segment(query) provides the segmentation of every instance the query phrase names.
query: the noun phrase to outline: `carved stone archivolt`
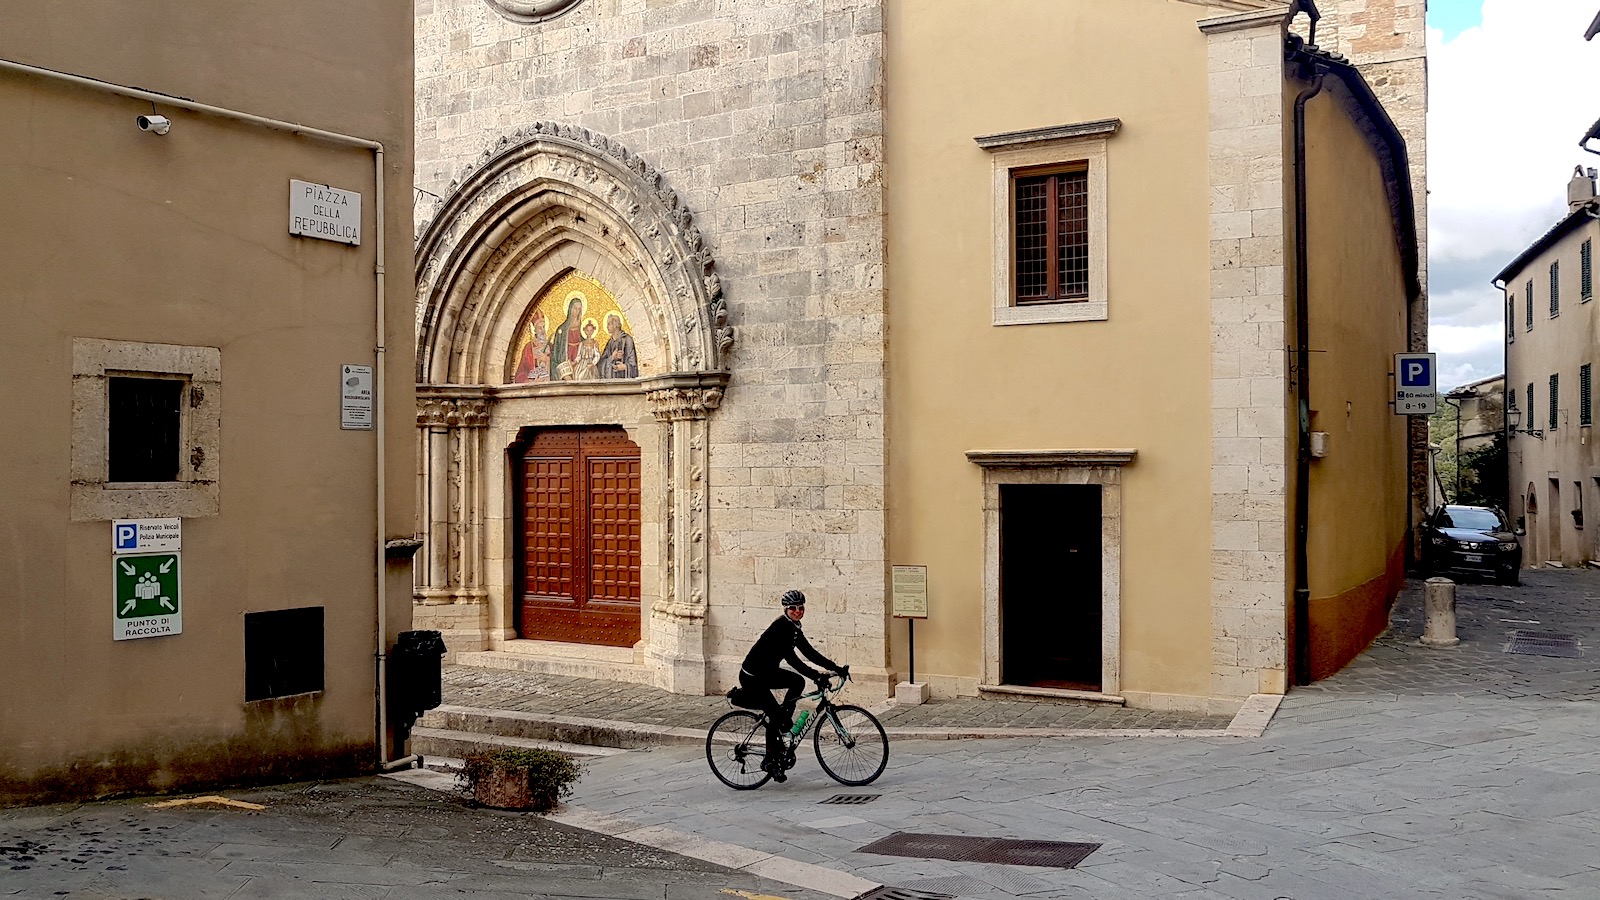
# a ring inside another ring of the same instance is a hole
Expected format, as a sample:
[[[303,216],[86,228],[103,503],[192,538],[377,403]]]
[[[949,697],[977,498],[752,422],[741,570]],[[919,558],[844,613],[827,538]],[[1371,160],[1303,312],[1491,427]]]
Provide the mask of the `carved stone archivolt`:
[[[584,129],[544,122],[502,137],[455,181],[433,220],[424,223],[417,238],[418,307],[417,412],[424,546],[418,570],[419,627],[456,628],[446,641],[454,649],[487,649],[516,636],[513,562],[519,526],[504,518],[513,507],[506,437],[531,427],[621,423],[632,429],[660,429],[638,441],[660,449],[641,484],[643,507],[660,527],[644,531],[660,541],[640,571],[649,608],[643,631],[647,679],[669,690],[699,694],[705,687],[704,631],[710,554],[709,419],[723,400],[734,333],[713,259],[687,207],[658,171],[614,141]],[[507,363],[530,303],[568,272],[589,267],[638,325],[663,373],[637,378],[505,384]],[[473,620],[461,604],[479,604],[483,613]]]
[[[515,270],[518,259],[535,257],[563,239],[586,245],[640,276],[639,288],[656,319],[670,372],[724,372],[735,335],[714,261],[688,207],[654,167],[608,137],[571,125],[542,121],[500,138],[455,180],[434,218],[422,223],[417,239],[418,309],[418,383],[491,383],[487,342],[500,315],[495,298],[474,290],[484,269]]]

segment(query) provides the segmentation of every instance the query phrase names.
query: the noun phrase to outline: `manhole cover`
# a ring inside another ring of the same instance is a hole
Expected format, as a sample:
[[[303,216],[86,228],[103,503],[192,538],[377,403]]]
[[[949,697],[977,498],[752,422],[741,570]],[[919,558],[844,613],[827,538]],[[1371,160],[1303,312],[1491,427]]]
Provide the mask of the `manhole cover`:
[[[1061,868],[1073,868],[1102,845],[1090,843],[970,837],[950,835],[935,835],[897,832],[861,848],[859,852],[908,857]]]
[[[997,870],[985,871],[983,880],[967,874],[923,879],[907,882],[905,886],[914,889],[952,894],[958,897],[978,897],[993,893],[997,887],[1004,892],[1016,896],[1053,891],[1057,888],[1050,882],[1029,875]]]
[[[859,895],[855,900],[955,900],[955,895],[886,886]]]
[[[1510,639],[1502,651],[1517,654],[1564,658],[1578,658],[1583,656],[1583,650],[1579,646],[1575,634],[1524,630],[1519,629],[1510,632]]]
[[[874,794],[840,794],[819,802],[823,805],[858,805],[868,803],[878,799],[880,795]]]

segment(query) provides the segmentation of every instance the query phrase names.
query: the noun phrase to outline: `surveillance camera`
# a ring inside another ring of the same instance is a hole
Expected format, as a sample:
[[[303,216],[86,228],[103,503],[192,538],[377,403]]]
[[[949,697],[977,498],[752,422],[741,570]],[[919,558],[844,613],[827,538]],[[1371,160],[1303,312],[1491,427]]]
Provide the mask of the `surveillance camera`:
[[[171,125],[169,118],[158,115],[139,115],[136,120],[137,125],[142,131],[151,132],[161,136],[169,132]]]

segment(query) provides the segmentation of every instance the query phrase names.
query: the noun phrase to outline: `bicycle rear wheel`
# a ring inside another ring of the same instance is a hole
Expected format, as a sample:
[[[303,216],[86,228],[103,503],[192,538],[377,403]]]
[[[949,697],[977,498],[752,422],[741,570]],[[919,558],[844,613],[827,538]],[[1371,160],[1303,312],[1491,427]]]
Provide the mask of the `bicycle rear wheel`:
[[[859,786],[871,783],[884,771],[888,757],[888,743],[885,731],[876,718],[865,709],[851,705],[839,705],[831,708],[816,726],[813,736],[814,749],[820,765],[829,776],[844,785]]]
[[[763,767],[766,758],[765,729],[761,717],[752,712],[737,710],[723,715],[709,728],[706,744],[706,755],[712,771],[723,783],[737,790],[751,790],[759,787],[772,777]]]

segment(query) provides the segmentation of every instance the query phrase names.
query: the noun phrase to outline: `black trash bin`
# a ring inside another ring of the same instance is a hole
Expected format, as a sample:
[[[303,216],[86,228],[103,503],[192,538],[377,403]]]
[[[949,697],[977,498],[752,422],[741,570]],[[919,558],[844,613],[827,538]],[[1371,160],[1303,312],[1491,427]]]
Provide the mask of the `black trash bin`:
[[[389,656],[388,673],[388,707],[394,722],[397,742],[408,739],[412,725],[425,711],[439,706],[442,701],[442,661],[447,649],[438,630],[417,630],[400,633]]]

